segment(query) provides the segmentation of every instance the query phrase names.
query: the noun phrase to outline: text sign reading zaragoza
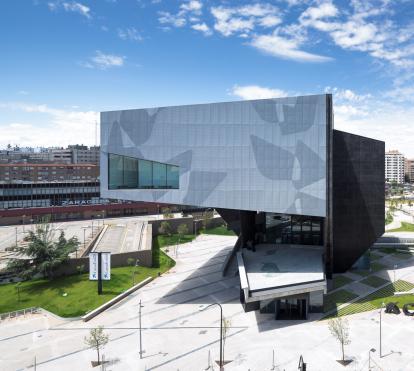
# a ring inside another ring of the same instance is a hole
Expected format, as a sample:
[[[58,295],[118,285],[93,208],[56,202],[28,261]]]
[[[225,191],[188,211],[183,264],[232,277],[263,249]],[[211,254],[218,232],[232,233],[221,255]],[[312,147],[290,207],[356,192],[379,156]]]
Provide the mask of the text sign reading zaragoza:
[[[101,280],[110,280],[111,276],[110,267],[111,269],[111,253],[107,252],[98,253],[96,252],[91,252],[89,255],[89,280],[98,280],[98,259],[99,261],[98,255],[101,254]]]

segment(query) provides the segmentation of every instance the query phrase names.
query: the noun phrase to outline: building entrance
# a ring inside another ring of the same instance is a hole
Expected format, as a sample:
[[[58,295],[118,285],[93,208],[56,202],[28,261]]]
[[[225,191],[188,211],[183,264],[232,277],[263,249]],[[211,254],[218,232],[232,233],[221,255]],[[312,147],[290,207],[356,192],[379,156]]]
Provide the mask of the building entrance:
[[[307,316],[307,299],[281,299],[276,301],[275,319],[282,320],[306,320]]]

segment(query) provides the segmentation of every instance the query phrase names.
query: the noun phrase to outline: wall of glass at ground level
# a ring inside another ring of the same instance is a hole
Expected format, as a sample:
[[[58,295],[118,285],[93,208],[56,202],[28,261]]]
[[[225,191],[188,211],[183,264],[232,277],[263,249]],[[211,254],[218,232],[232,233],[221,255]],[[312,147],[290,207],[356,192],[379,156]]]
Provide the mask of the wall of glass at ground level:
[[[85,182],[65,182],[57,183],[53,182],[25,183],[6,183],[0,184],[0,209],[40,207],[59,206],[97,204],[101,203],[100,192],[100,186],[98,181],[87,181]]]
[[[108,189],[179,189],[179,167],[174,165],[162,163],[113,154],[108,154]]]
[[[293,215],[270,213],[266,213],[266,242],[269,243],[294,244],[309,245],[323,245],[323,224],[324,218],[300,215]]]

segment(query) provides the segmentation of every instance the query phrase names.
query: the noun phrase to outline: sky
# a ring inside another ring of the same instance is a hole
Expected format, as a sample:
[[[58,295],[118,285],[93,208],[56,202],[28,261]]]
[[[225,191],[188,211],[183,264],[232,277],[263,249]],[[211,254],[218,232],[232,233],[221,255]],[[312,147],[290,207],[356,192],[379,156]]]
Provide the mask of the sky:
[[[75,143],[93,145],[100,111],[313,94],[332,93],[334,101],[334,128],[386,141],[386,150],[398,149],[408,157],[414,157],[414,23],[414,0],[280,0],[258,1],[205,0],[1,0],[0,9],[0,149],[8,144],[24,146],[64,146]]]

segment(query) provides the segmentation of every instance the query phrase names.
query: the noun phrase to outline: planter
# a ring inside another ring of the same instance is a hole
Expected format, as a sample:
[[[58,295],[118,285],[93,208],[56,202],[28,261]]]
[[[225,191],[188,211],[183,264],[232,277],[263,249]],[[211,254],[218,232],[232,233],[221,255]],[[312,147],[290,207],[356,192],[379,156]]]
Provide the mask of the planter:
[[[352,361],[353,363],[353,360],[337,360],[337,362],[344,366],[345,366],[349,365]]]

